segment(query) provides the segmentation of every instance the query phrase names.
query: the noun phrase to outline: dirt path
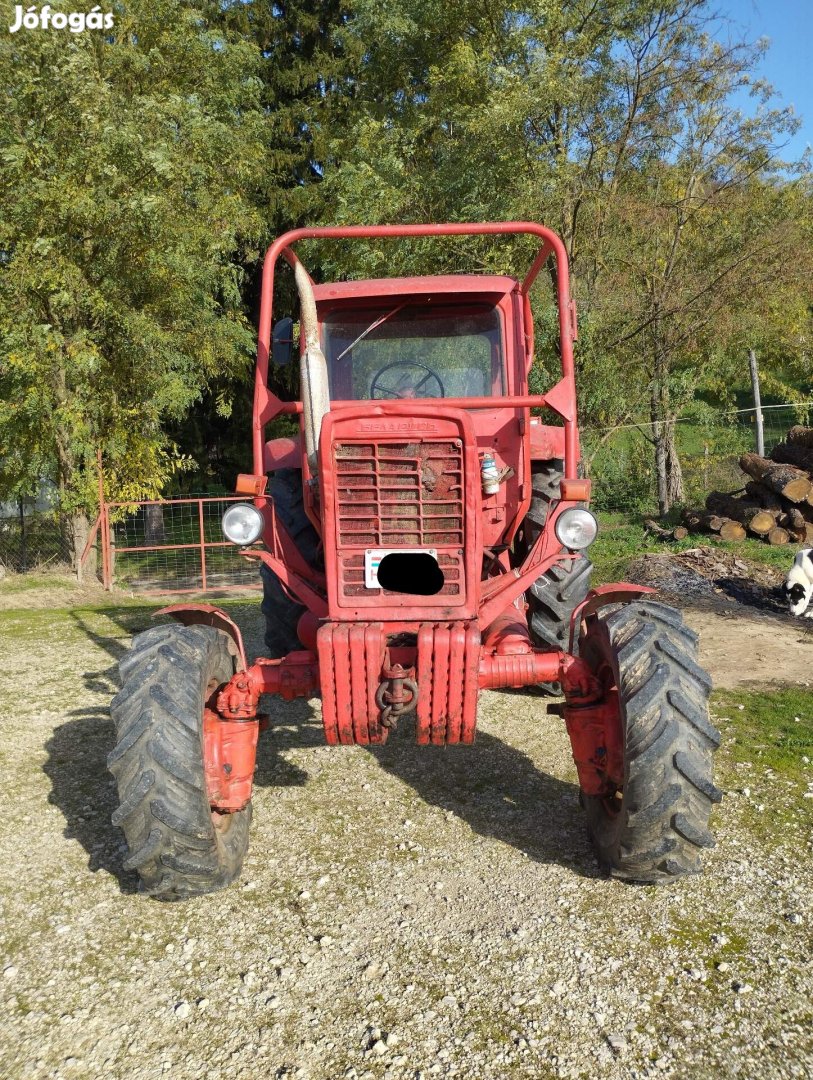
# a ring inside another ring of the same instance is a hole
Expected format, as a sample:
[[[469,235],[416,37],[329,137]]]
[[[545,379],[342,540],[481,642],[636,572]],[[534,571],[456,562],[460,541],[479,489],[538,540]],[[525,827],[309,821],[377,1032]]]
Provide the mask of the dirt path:
[[[659,590],[658,599],[682,608],[688,623],[699,633],[702,663],[713,677],[716,688],[753,687],[791,683],[804,686],[813,685],[813,619],[791,617],[780,591],[784,571],[746,562],[723,548],[705,545],[696,548],[642,555],[628,569],[628,580],[653,586]]]
[[[813,620],[746,612],[725,607],[719,611],[688,608],[684,612],[687,623],[700,634],[700,646],[702,661],[718,688],[752,687],[786,683],[813,686]]]
[[[599,876],[583,829],[572,761],[563,731],[532,696],[484,693],[477,745],[463,750],[418,750],[405,730],[382,751],[322,746],[318,701],[272,706],[273,729],[261,742],[251,846],[242,881],[224,893],[177,905],[161,905],[138,896],[134,876],[123,871],[123,836],[109,824],[115,798],[104,760],[114,741],[106,707],[115,687],[115,665],[144,612],[57,613],[28,611],[3,614],[0,752],[7,809],[0,838],[0,1076],[16,1078],[295,1078],[378,1080],[557,1078],[720,1077],[803,1078],[813,1073],[811,938],[813,881],[806,786],[770,775],[758,762],[734,767],[727,718],[717,778],[728,794],[712,818],[719,845],[707,855],[705,875],[665,889],[629,887]],[[691,615],[718,681],[754,671],[765,645],[750,622]],[[252,647],[258,647],[257,610],[238,610]]]

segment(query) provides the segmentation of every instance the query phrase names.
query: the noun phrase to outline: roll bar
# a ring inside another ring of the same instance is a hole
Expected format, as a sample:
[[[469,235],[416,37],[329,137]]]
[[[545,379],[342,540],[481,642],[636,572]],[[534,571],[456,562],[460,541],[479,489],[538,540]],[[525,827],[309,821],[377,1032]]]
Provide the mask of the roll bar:
[[[533,222],[492,222],[488,223],[461,223],[361,226],[330,226],[294,229],[280,236],[268,249],[264,257],[253,412],[253,444],[254,474],[264,474],[263,438],[265,425],[278,414],[302,412],[301,402],[283,402],[267,389],[271,343],[274,277],[277,260],[281,255],[293,268],[299,261],[291,245],[306,239],[365,239],[475,235],[532,235],[541,239],[541,246],[520,286],[520,291],[524,298],[550,255],[555,257],[562,371],[563,379],[546,394],[500,399],[508,407],[541,407],[547,405],[563,417],[565,429],[565,478],[576,477],[577,445],[574,363],[572,343],[576,336],[575,310],[570,295],[567,253],[560,237],[549,228]],[[474,398],[455,401],[456,406],[472,408],[494,407],[491,399]]]

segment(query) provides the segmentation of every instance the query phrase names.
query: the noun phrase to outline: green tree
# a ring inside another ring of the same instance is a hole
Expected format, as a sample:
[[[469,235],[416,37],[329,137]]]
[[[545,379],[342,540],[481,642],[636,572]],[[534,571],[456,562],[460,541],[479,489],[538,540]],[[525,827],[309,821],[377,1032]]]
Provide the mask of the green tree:
[[[351,5],[343,0],[302,0],[268,3],[263,0],[230,0],[205,5],[210,20],[230,36],[251,44],[259,51],[259,98],[264,117],[261,132],[263,164],[243,185],[242,194],[259,208],[263,221],[263,250],[278,235],[295,226],[313,223],[324,213],[321,186],[331,138],[346,127],[348,109],[352,108],[352,93],[348,92],[361,67],[363,49],[356,37],[346,34]],[[231,486],[236,473],[249,467],[250,404],[252,397],[252,372],[222,374],[179,422],[174,420],[168,429],[198,465],[196,470],[176,479],[199,490],[213,484]],[[247,314],[257,322],[262,261],[247,263],[241,289]],[[268,377],[275,392],[284,398],[296,397],[299,390],[298,367],[272,368]],[[281,309],[292,311],[297,303],[293,277],[283,262],[276,279],[276,300]],[[277,426],[292,431],[295,421],[281,418]],[[204,452],[213,432],[217,433],[215,447]],[[318,262],[310,267],[319,276]]]
[[[753,188],[746,207],[749,219],[742,225],[757,232],[758,239],[764,242],[764,253],[748,271],[752,280],[749,287],[736,295],[715,320],[722,356],[716,365],[711,387],[722,399],[735,386],[743,382],[743,373],[747,370],[749,351],[753,349],[758,359],[762,392],[778,401],[799,403],[809,400],[813,389],[813,366],[810,359],[813,346],[813,184],[813,176],[807,171],[795,179]]]
[[[648,408],[661,514],[683,499],[682,475],[675,439],[675,425],[700,389],[719,375],[726,346],[727,313],[758,304],[767,289],[782,289],[796,272],[784,263],[791,220],[785,195],[789,182],[777,153],[779,141],[796,123],[789,111],[769,108],[769,92],[763,87],[753,116],[747,117],[729,103],[734,90],[747,82],[755,54],[747,48],[726,49],[702,34],[701,28],[682,25],[658,32],[650,64],[669,56],[672,75],[651,101],[642,132],[647,135],[648,153],[619,176],[605,232],[606,269],[596,277],[596,299],[601,301],[606,354],[634,374],[640,389],[626,404]]]
[[[442,5],[435,0],[406,0],[394,10],[372,0],[354,0],[354,18],[343,32],[367,43],[363,76],[352,86],[351,124],[336,133],[323,185],[327,217],[344,221],[533,218],[557,227],[569,251],[582,321],[578,360],[582,420],[599,427],[622,423],[644,410],[649,414],[662,510],[682,494],[673,426],[711,371],[721,374],[725,349],[718,337],[724,311],[758,297],[768,275],[780,289],[787,273],[780,257],[787,205],[777,196],[791,179],[780,159],[782,141],[797,123],[789,110],[772,108],[771,89],[752,80],[760,49],[739,42],[723,48],[711,35],[716,23],[705,0],[625,0],[511,3]],[[443,248],[420,244],[355,257],[355,273],[411,269],[418,258],[436,267],[505,269],[522,263],[525,245],[474,241]],[[754,115],[746,116],[732,104],[735,93],[751,86]],[[540,363],[549,368],[551,335],[538,335]],[[542,328],[555,326],[542,305]]]
[[[78,555],[95,505],[95,457],[103,452],[108,497],[130,499],[156,495],[173,469],[173,451],[163,431],[167,420],[182,417],[213,380],[248,368],[254,337],[242,309],[243,264],[255,260],[262,226],[252,194],[254,179],[265,170],[259,48],[207,21],[202,6],[177,0],[130,0],[118,8],[112,32],[21,32],[0,38],[0,80],[4,88],[0,136],[0,457],[7,490],[33,490],[42,475],[59,485],[68,532]]]

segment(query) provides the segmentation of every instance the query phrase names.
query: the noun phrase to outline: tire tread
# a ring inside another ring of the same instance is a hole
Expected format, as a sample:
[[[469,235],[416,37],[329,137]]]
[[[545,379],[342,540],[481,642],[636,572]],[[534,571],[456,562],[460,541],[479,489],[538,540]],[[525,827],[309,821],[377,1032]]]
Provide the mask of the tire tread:
[[[707,704],[712,680],[696,660],[697,635],[686,627],[679,611],[651,601],[637,602],[597,614],[581,647],[590,664],[610,663],[614,668],[621,698],[625,736],[625,781],[621,809],[612,814],[598,797],[585,796],[583,802],[600,863],[616,878],[655,884],[700,871],[699,852],[715,844],[708,825],[711,808],[723,796],[712,780],[713,753],[720,744],[720,734],[709,720]]]
[[[263,563],[259,568],[263,586],[263,598],[261,609],[265,618],[265,635],[266,655],[274,660],[303,647],[297,635],[298,622],[306,608],[286,592],[276,574]],[[304,509],[301,469],[282,469],[274,472],[269,480],[268,493],[273,500],[275,512],[303,557],[313,567],[317,562],[320,540]]]
[[[123,829],[130,850],[123,868],[138,871],[143,892],[165,900],[176,900],[220,889],[238,877],[248,841],[251,805],[231,816],[228,828],[222,832],[215,829],[206,794],[202,747],[202,718],[208,680],[226,681],[234,668],[224,633],[212,627],[171,624],[152,628],[138,635],[120,665],[122,687],[110,706],[117,733],[117,744],[108,756],[108,767],[117,781],[120,802],[111,820]]]

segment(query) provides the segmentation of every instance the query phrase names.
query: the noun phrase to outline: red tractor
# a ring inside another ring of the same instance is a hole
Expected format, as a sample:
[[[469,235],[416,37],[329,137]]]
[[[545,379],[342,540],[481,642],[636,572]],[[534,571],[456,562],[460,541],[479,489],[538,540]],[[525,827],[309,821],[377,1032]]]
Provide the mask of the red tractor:
[[[587,824],[602,865],[618,878],[655,884],[699,870],[699,850],[713,844],[707,820],[721,794],[712,781],[712,758],[720,737],[708,718],[709,677],[696,663],[696,638],[676,610],[651,601],[646,588],[619,583],[590,590],[588,551],[597,523],[587,508],[591,482],[580,477],[573,352],[577,324],[563,243],[551,230],[531,222],[296,229],[277,239],[265,257],[253,415],[253,473],[239,476],[236,490],[247,497],[224,514],[224,536],[262,564],[268,657],[249,663],[237,625],[215,606],[187,605],[164,609],[177,620],[139,634],[120,667],[122,687],[111,705],[119,742],[108,759],[121,796],[112,820],[124,829],[130,851],[125,865],[138,871],[144,892],[173,900],[218,889],[237,878],[247,848],[261,695],[321,697],[325,740],[334,745],[380,744],[406,715],[413,716],[417,743],[439,746],[474,742],[480,690],[543,685],[565,699],[547,710],[563,717],[572,746]],[[315,284],[294,252],[298,240],[472,235],[531,234],[542,244],[524,279],[493,275],[455,275]],[[547,266],[555,283],[562,376],[544,395],[528,392],[535,336],[528,290]],[[274,272],[280,255],[293,268],[300,299],[301,401],[283,402],[268,389],[269,364],[290,361],[293,321],[272,322]],[[265,440],[265,426],[282,413],[298,418],[299,436]],[[532,411],[544,410],[553,423],[545,424]]]

